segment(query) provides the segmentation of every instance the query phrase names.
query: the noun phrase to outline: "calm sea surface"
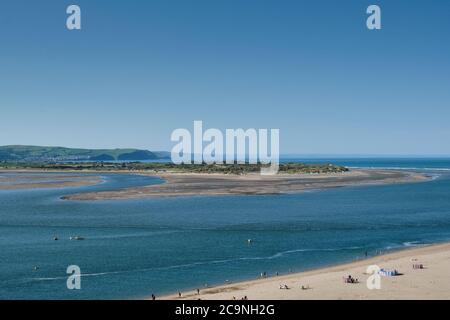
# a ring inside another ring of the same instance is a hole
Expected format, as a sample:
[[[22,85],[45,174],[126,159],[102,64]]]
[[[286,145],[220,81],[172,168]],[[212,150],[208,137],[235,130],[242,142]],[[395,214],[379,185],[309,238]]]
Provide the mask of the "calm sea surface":
[[[240,196],[84,202],[59,200],[62,195],[84,191],[109,190],[162,182],[158,179],[129,175],[103,174],[104,183],[91,187],[37,190],[0,191],[0,299],[92,299],[140,298],[154,294],[158,295],[232,281],[255,278],[263,271],[270,274],[305,270],[357,259],[369,254],[411,246],[450,240],[450,159],[315,159],[308,162],[331,162],[352,167],[408,168],[427,173],[434,178],[431,182],[364,187],[352,187],[278,196]],[[68,290],[66,286],[68,265],[79,265],[82,273],[81,290]],[[84,241],[70,241],[69,237],[78,235],[84,237]],[[254,239],[250,246],[246,239]],[[60,241],[52,240],[56,234]]]

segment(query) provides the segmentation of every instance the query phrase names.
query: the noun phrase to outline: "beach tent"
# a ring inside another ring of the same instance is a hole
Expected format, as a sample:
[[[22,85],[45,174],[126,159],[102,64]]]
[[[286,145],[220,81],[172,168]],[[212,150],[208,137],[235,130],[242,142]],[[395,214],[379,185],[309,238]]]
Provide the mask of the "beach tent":
[[[399,272],[396,270],[392,270],[380,269],[378,273],[383,276],[395,276],[399,275]]]

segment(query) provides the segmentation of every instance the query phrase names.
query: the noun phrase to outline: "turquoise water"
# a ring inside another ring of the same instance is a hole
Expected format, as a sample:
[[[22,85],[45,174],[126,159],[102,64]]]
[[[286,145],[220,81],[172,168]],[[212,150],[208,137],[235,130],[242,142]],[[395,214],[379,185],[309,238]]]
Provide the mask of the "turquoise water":
[[[272,274],[299,271],[356,259],[363,257],[366,251],[371,255],[380,251],[450,240],[450,159],[323,159],[323,161],[343,164],[354,167],[384,167],[411,168],[426,172],[435,178],[430,182],[366,187],[353,187],[278,196],[234,196],[86,202],[59,200],[62,195],[83,191],[106,190],[151,183],[161,183],[158,179],[128,175],[104,174],[105,183],[97,186],[79,188],[36,190],[0,191],[0,299],[99,299],[136,298],[174,292],[187,289],[258,277],[261,272]],[[66,285],[66,268],[70,265],[79,265],[82,272],[81,290],[67,290]],[[69,237],[76,235],[85,236],[85,241],[70,241]],[[250,246],[246,239],[254,239]],[[58,234],[59,241],[52,240]]]

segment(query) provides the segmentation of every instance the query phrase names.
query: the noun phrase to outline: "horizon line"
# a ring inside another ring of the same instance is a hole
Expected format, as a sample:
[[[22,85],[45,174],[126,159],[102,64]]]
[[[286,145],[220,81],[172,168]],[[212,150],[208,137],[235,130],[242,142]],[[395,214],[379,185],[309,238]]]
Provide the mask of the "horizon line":
[[[280,158],[284,157],[291,158],[334,158],[332,157],[339,158],[450,158],[450,154],[437,154],[401,153],[396,154],[394,153],[300,153],[288,152],[286,153],[280,153]],[[151,148],[127,147],[115,147],[111,148],[105,147],[97,147],[93,148],[85,147],[73,147],[55,146],[43,145],[21,144],[12,144],[8,145],[0,145],[0,147],[32,147],[55,148],[80,149],[97,150],[108,150],[127,149],[146,150],[152,152],[164,152],[171,153],[171,151],[165,150],[154,150]]]

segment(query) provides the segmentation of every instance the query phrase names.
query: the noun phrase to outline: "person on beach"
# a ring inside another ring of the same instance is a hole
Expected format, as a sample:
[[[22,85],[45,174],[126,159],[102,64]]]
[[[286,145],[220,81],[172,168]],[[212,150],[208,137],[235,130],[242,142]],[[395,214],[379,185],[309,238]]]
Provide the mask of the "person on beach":
[[[156,300],[156,297],[153,293],[151,296],[153,301]]]
[[[197,295],[200,295],[200,289],[197,288]]]
[[[182,296],[181,292],[179,290],[178,295],[180,299]]]

